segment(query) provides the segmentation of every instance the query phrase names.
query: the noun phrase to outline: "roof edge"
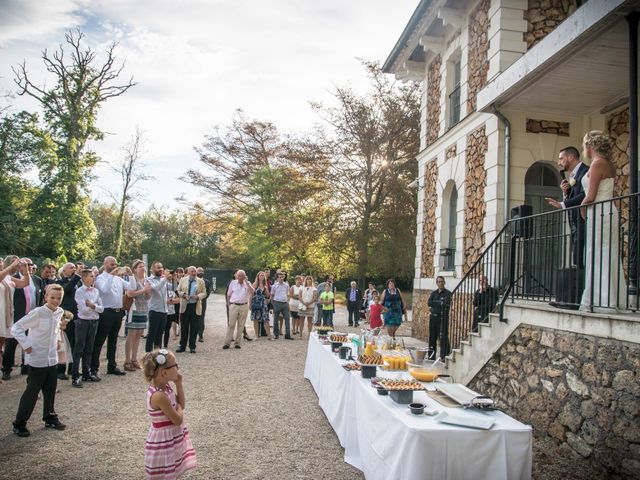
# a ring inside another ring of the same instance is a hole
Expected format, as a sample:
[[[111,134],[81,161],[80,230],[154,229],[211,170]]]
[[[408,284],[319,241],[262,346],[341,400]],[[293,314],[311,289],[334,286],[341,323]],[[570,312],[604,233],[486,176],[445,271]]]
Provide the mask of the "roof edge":
[[[421,0],[404,29],[400,37],[383,65],[382,69],[384,73],[393,73],[392,71],[393,65],[406,45],[413,31],[419,23],[423,15],[433,2],[433,0]]]

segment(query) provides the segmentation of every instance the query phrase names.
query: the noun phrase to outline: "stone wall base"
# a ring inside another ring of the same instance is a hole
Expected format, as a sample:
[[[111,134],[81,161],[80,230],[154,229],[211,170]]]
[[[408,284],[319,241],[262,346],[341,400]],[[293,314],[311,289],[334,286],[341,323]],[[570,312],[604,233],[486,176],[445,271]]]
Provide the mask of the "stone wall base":
[[[428,334],[429,316],[430,310],[427,303],[432,290],[427,290],[413,289],[413,296],[412,319],[412,337],[419,339],[423,341],[428,341]]]
[[[560,450],[571,454],[560,459],[570,478],[574,478],[571,472],[584,471],[586,465],[593,471],[593,478],[640,478],[640,344],[521,324],[469,384],[470,388],[491,396],[505,412],[521,421],[533,425],[534,436],[556,444]]]

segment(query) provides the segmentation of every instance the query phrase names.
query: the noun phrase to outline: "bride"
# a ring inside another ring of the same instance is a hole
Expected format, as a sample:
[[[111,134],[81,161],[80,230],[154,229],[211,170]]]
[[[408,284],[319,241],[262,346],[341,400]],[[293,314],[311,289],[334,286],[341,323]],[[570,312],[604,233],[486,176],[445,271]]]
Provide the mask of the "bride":
[[[581,213],[586,220],[586,234],[585,287],[582,297],[580,310],[591,311],[591,307],[602,307],[592,309],[602,313],[612,313],[610,309],[624,308],[627,304],[624,300],[627,290],[620,258],[619,237],[620,227],[618,210],[614,201],[583,207]],[[582,177],[582,183],[585,193],[582,205],[609,200],[614,197],[614,186],[616,170],[611,158],[613,142],[609,136],[601,131],[590,131],[584,136],[583,143],[584,156],[591,159],[590,171]]]

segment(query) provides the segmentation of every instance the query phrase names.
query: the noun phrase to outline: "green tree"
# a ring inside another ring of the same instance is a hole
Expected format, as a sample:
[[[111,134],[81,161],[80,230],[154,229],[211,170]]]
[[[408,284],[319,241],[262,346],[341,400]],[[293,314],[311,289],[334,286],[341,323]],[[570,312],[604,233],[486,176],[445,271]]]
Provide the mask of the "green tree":
[[[419,92],[417,84],[399,85],[384,75],[378,64],[364,62],[371,80],[371,90],[363,94],[356,92],[350,87],[337,87],[333,94],[338,105],[327,107],[317,103],[313,104],[330,129],[324,144],[332,159],[328,185],[335,207],[341,214],[340,231],[344,234],[335,241],[345,250],[350,247],[355,253],[355,272],[361,284],[372,274],[388,276],[412,275],[413,256],[404,254],[407,245],[412,245],[415,237],[415,197],[407,186],[417,175],[417,163],[415,159],[419,149]]]
[[[58,50],[51,54],[46,50],[41,54],[46,70],[54,77],[53,87],[38,86],[32,82],[25,63],[13,68],[19,95],[27,95],[35,99],[42,108],[47,131],[55,146],[56,153],[51,162],[38,165],[40,178],[44,185],[29,214],[33,227],[32,246],[41,254],[57,258],[61,253],[86,258],[92,253],[95,236],[95,227],[92,219],[86,214],[88,201],[85,186],[98,159],[96,153],[87,149],[87,142],[101,140],[103,136],[96,123],[98,110],[108,99],[122,95],[134,84],[132,79],[118,85],[118,79],[124,67],[116,65],[116,59],[114,55],[115,43],[108,47],[103,61],[99,63],[96,52],[82,46],[83,34],[78,31],[65,34],[66,46],[60,45]],[[69,237],[60,239],[61,233]],[[63,217],[64,224],[57,223]]]
[[[33,198],[38,195],[38,188],[27,181],[26,174],[38,165],[46,165],[55,161],[54,145],[49,136],[38,127],[38,115],[23,111],[16,113],[11,113],[6,109],[0,115],[0,252],[9,252],[19,254],[31,254],[28,238],[28,222],[26,218],[26,213]]]

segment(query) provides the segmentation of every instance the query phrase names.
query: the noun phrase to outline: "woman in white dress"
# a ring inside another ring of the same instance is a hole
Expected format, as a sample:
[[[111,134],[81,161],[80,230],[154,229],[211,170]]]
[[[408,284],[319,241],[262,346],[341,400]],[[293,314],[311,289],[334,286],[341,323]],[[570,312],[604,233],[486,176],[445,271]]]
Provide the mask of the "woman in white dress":
[[[583,207],[581,212],[586,221],[586,238],[585,283],[580,310],[589,311],[593,305],[593,311],[611,314],[611,310],[626,306],[625,298],[627,289],[620,257],[619,240],[619,213],[614,201]],[[585,194],[582,205],[609,200],[614,197],[614,189],[616,169],[611,160],[613,142],[607,134],[601,131],[590,131],[584,136],[583,143],[584,156],[591,159],[590,171],[581,179]]]

